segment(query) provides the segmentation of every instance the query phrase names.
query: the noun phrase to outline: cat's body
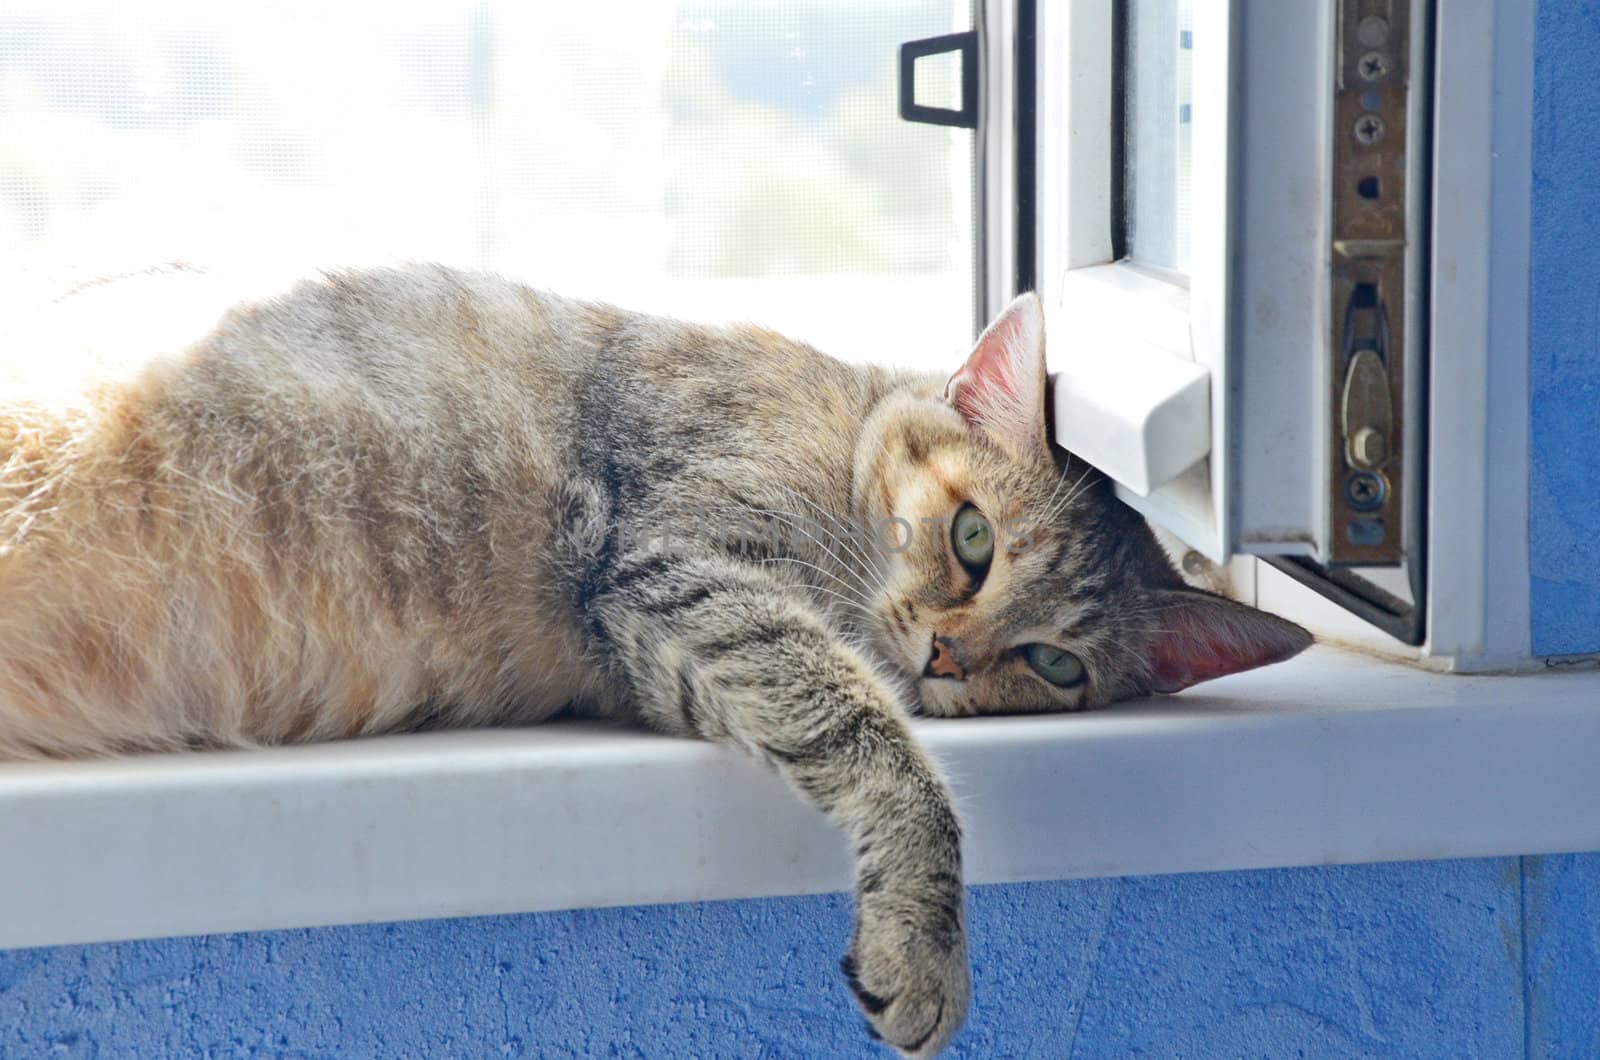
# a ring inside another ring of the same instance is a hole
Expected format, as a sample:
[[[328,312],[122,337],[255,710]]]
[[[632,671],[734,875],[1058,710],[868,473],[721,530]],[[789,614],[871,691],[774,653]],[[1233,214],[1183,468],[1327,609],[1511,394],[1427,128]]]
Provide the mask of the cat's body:
[[[761,329],[699,327],[556,298],[492,277],[428,267],[331,275],[246,306],[117,382],[63,403],[0,396],[0,757],[313,740],[428,726],[537,722],[566,708],[633,719],[663,730],[732,742],[770,763],[848,832],[858,855],[858,927],[846,969],[874,1027],[903,1052],[935,1051],[962,1021],[967,990],[958,824],[942,779],[912,739],[904,714],[1078,708],[1286,657],[1306,643],[1299,630],[1183,588],[1146,528],[1092,476],[1064,475],[1045,438],[1038,308],[1014,305],[952,382],[847,366]]]
[[[281,742],[355,735],[417,726],[539,721],[565,707],[628,715],[638,706],[586,633],[580,603],[610,574],[598,549],[609,526],[658,523],[661,509],[683,499],[794,507],[767,477],[841,512],[848,508],[854,432],[890,381],[881,371],[860,372],[757,329],[705,329],[561,299],[480,275],[417,269],[336,276],[231,314],[192,348],[158,360],[135,381],[99,396],[51,437],[50,413],[0,420],[0,595],[0,755]]]

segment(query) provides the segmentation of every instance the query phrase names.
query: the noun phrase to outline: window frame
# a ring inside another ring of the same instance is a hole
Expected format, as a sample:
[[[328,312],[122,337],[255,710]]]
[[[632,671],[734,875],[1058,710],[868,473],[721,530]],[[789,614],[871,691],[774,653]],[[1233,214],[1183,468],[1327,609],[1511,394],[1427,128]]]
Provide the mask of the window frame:
[[[1428,625],[1416,629],[1420,650],[1343,613],[1265,565],[1249,561],[1243,581],[1256,600],[1340,639],[1455,669],[1532,668],[1526,559],[1528,291],[1533,15],[1511,1],[1432,0],[1414,5],[1414,135],[1411,209],[1415,267],[1408,316],[1411,371],[1426,395],[1407,474],[1413,507],[1411,583]],[[1190,313],[1197,320],[1191,356],[1210,376],[1211,441],[1205,461],[1166,486],[1141,495],[1132,457],[1110,471],[1124,500],[1216,561],[1233,555],[1316,556],[1326,533],[1327,369],[1320,358],[1282,358],[1285,316],[1313,349],[1325,348],[1329,307],[1326,266],[1331,212],[1326,186],[1298,235],[1285,229],[1283,204],[1270,191],[1310,179],[1326,185],[1329,140],[1325,121],[1285,122],[1285,114],[1309,100],[1329,120],[1334,5],[1321,21],[1279,5],[1233,1],[1196,7],[1195,201],[1223,201],[1224,211],[1196,211]],[[1103,160],[1111,148],[1113,0],[1081,0],[1040,10],[1038,131],[1039,287],[1056,318],[1046,325],[1057,400],[1056,436],[1068,449],[1095,444],[1071,417],[1075,362],[1097,353],[1081,336],[1105,331],[1114,311],[1091,292],[1063,303],[1075,284],[1088,293],[1137,266],[1110,262],[1111,176]],[[1202,147],[1215,153],[1223,137],[1243,156],[1221,186],[1203,172]],[[1137,443],[1151,413],[1149,403],[1124,407],[1125,435]],[[1206,133],[1204,94],[1229,120],[1219,137]],[[1206,51],[1206,13],[1227,30],[1231,44]],[[1229,78],[1255,87],[1250,108],[1218,85]],[[1153,295],[1144,313],[1116,317],[1145,327],[1165,309]],[[1251,143],[1272,143],[1270,163],[1248,156]],[[1277,314],[1276,336],[1262,325],[1263,305]],[[1067,310],[1101,305],[1100,322]],[[1319,65],[1302,62],[1308,47],[1326,59]]]
[[[1534,5],[1503,0],[1486,5],[1467,0],[1437,0],[1437,78],[1431,355],[1429,495],[1428,639],[1424,654],[1447,659],[1457,670],[1505,670],[1544,666],[1532,655],[1528,526],[1530,438],[1530,307]]]
[[[1325,145],[1314,123],[1287,125],[1274,113],[1279,151],[1246,155],[1239,138],[1269,132],[1240,102],[1240,39],[1248,18],[1269,21],[1290,55],[1308,47],[1326,52],[1325,26],[1283,13],[1246,11],[1244,3],[1210,3],[1195,7],[1194,124],[1191,179],[1195,203],[1227,203],[1222,210],[1194,210],[1188,284],[1169,281],[1132,300],[1117,296],[1155,273],[1114,257],[1114,152],[1118,18],[1116,0],[1091,0],[1043,12],[1040,40],[1043,90],[1039,100],[1042,293],[1057,322],[1046,328],[1058,392],[1058,441],[1070,450],[1100,450],[1102,427],[1066,416],[1083,359],[1104,359],[1104,342],[1079,343],[1080,335],[1109,336],[1186,308],[1190,341],[1157,345],[1171,357],[1200,365],[1210,380],[1210,434],[1203,458],[1164,482],[1146,469],[1179,465],[1189,453],[1138,452],[1139,442],[1152,438],[1150,402],[1129,404],[1123,415],[1130,440],[1100,466],[1117,480],[1121,498],[1219,563],[1236,550],[1315,552],[1320,518],[1315,490],[1306,488],[1323,425],[1317,416],[1315,366],[1275,357],[1229,309],[1246,295],[1303,310],[1289,323],[1308,335],[1322,327],[1312,287],[1285,288],[1285,278],[1309,275],[1306,240],[1281,237],[1286,210],[1265,217],[1270,204],[1245,199],[1246,186],[1283,186],[1286,168],[1309,170],[1323,164]],[[1306,455],[1303,468],[1288,468],[1280,461],[1242,461],[1239,456],[1267,449],[1266,438]],[[1246,386],[1299,395],[1299,413],[1283,400],[1247,402],[1237,395]],[[1121,394],[1137,394],[1147,366],[1137,361],[1127,366]],[[1326,240],[1326,222],[1320,209],[1310,221],[1312,240]],[[1289,61],[1281,69],[1245,70],[1244,79],[1286,74]],[[1100,403],[1114,405],[1120,395],[1107,390]],[[1246,254],[1271,260],[1242,266]],[[1276,501],[1265,512],[1254,498]],[[1323,83],[1299,71],[1303,83]]]

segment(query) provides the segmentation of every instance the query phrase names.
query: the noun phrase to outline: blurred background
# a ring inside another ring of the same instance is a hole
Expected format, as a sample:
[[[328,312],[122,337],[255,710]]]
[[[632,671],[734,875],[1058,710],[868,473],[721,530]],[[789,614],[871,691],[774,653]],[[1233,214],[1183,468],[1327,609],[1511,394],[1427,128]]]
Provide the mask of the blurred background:
[[[895,63],[899,42],[971,27],[969,0],[698,0],[531,5],[524,0],[240,3],[149,0],[137,4],[0,0],[0,300],[43,298],[74,283],[172,261],[281,270],[423,259],[492,270],[556,291],[699,320],[752,319],[846,357],[952,367],[970,342],[974,320],[972,132],[901,122],[896,112]],[[918,102],[955,107],[960,75],[955,63],[919,62]]]

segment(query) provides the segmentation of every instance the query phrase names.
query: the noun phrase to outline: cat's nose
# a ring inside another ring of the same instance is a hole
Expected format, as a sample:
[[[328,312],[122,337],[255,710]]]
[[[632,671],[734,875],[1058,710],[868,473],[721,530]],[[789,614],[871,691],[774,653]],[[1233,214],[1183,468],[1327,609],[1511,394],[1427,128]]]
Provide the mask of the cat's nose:
[[[965,672],[956,658],[953,644],[946,638],[935,635],[933,639],[933,650],[924,672],[924,676],[949,678],[960,680],[965,678]]]

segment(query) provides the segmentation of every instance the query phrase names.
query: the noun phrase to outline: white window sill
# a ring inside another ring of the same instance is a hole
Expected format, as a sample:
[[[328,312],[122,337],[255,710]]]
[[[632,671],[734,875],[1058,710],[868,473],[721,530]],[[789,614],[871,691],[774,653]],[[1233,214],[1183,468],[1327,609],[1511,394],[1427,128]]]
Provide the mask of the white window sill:
[[[0,947],[578,907],[845,890],[851,881],[843,839],[768,773],[730,751],[703,744],[579,722],[526,730],[433,734],[270,751],[0,767]],[[1445,676],[1319,648],[1292,663],[1215,683],[1184,695],[1085,715],[918,722],[919,735],[948,768],[961,801],[970,882],[1600,849],[1600,673],[1504,677]]]

